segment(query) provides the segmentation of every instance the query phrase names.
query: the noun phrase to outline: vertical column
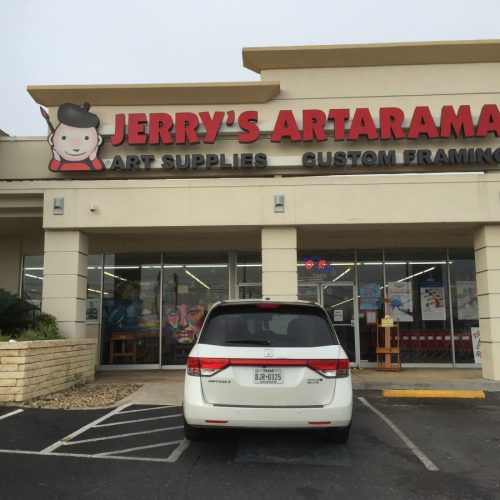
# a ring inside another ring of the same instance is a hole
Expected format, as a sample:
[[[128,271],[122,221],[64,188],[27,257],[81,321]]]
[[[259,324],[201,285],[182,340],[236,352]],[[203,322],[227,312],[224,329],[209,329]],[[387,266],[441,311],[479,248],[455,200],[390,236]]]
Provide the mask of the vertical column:
[[[56,317],[62,336],[66,338],[85,338],[86,301],[87,291],[88,236],[78,231],[62,231],[47,230],[45,234],[44,277],[42,299],[42,310]]]
[[[482,355],[482,365],[483,377],[492,380],[500,380],[500,225],[488,225],[480,228],[474,232],[474,242],[477,288],[479,308],[479,320]]]
[[[270,227],[262,229],[262,296],[274,300],[296,300],[298,291],[297,280],[297,231],[295,227]]]

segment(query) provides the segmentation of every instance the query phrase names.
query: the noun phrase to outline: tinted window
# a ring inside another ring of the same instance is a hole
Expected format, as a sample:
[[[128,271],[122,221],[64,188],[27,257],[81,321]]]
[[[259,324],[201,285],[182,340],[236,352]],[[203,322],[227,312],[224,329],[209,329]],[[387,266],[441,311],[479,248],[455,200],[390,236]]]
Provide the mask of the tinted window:
[[[324,312],[317,307],[281,305],[276,308],[260,308],[255,304],[249,305],[220,306],[211,313],[200,337],[200,343],[228,346],[235,345],[254,346],[293,347],[312,347],[336,344],[338,343]]]

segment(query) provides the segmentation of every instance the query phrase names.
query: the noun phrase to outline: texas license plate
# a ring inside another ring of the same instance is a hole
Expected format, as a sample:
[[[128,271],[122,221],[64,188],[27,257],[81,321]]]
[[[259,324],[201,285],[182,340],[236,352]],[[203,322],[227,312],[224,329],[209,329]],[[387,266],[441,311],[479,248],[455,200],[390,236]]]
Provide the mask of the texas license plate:
[[[254,384],[283,384],[283,368],[269,367],[260,367],[254,369]]]

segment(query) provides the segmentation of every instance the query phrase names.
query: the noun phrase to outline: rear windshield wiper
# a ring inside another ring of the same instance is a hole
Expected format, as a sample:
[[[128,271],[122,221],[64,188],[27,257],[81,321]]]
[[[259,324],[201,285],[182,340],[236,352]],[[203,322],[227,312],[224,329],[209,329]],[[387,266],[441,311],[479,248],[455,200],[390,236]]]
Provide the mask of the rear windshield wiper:
[[[266,339],[260,339],[262,340],[254,339],[226,339],[225,342],[228,343],[246,344],[261,345],[271,345],[271,341]]]

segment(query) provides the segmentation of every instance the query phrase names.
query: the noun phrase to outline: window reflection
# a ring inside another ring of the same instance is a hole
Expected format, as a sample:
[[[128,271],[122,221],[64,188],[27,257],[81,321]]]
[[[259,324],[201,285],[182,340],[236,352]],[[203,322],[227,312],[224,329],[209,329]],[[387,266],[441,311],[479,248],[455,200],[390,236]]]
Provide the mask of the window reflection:
[[[43,255],[26,255],[23,259],[22,290],[21,297],[34,306],[41,311],[43,280],[43,263],[44,259]]]
[[[103,256],[99,254],[88,256],[87,277],[87,292],[86,315],[86,322],[100,322],[100,317],[102,286],[101,282],[102,276],[102,262]],[[105,292],[105,296],[109,294],[109,292]]]
[[[103,363],[116,364],[146,364],[159,363],[159,311],[161,268],[161,254],[106,254],[104,258],[103,288],[103,312],[102,327]]]
[[[413,250],[386,250],[385,255],[386,293],[390,300],[390,312],[392,317],[399,320],[401,359],[403,363],[452,363],[451,332],[451,324],[449,312],[448,281],[446,265],[446,251],[442,249],[415,249]]]
[[[474,254],[472,250],[450,250],[450,274],[453,314],[455,358],[457,363],[481,363],[481,351],[479,343],[479,319]]]
[[[376,358],[377,324],[384,315],[384,296],[383,273],[382,250],[357,250],[357,268],[359,316],[360,348],[360,352],[361,360],[375,362]]]
[[[237,257],[237,298],[242,299],[262,299],[262,273],[261,252],[247,252],[238,252]]]
[[[163,275],[163,313],[162,336],[162,364],[178,365],[185,363],[190,350],[201,328],[205,315],[215,302],[229,299],[229,277],[228,254],[205,253],[201,254],[193,253],[191,254],[164,254]]]

